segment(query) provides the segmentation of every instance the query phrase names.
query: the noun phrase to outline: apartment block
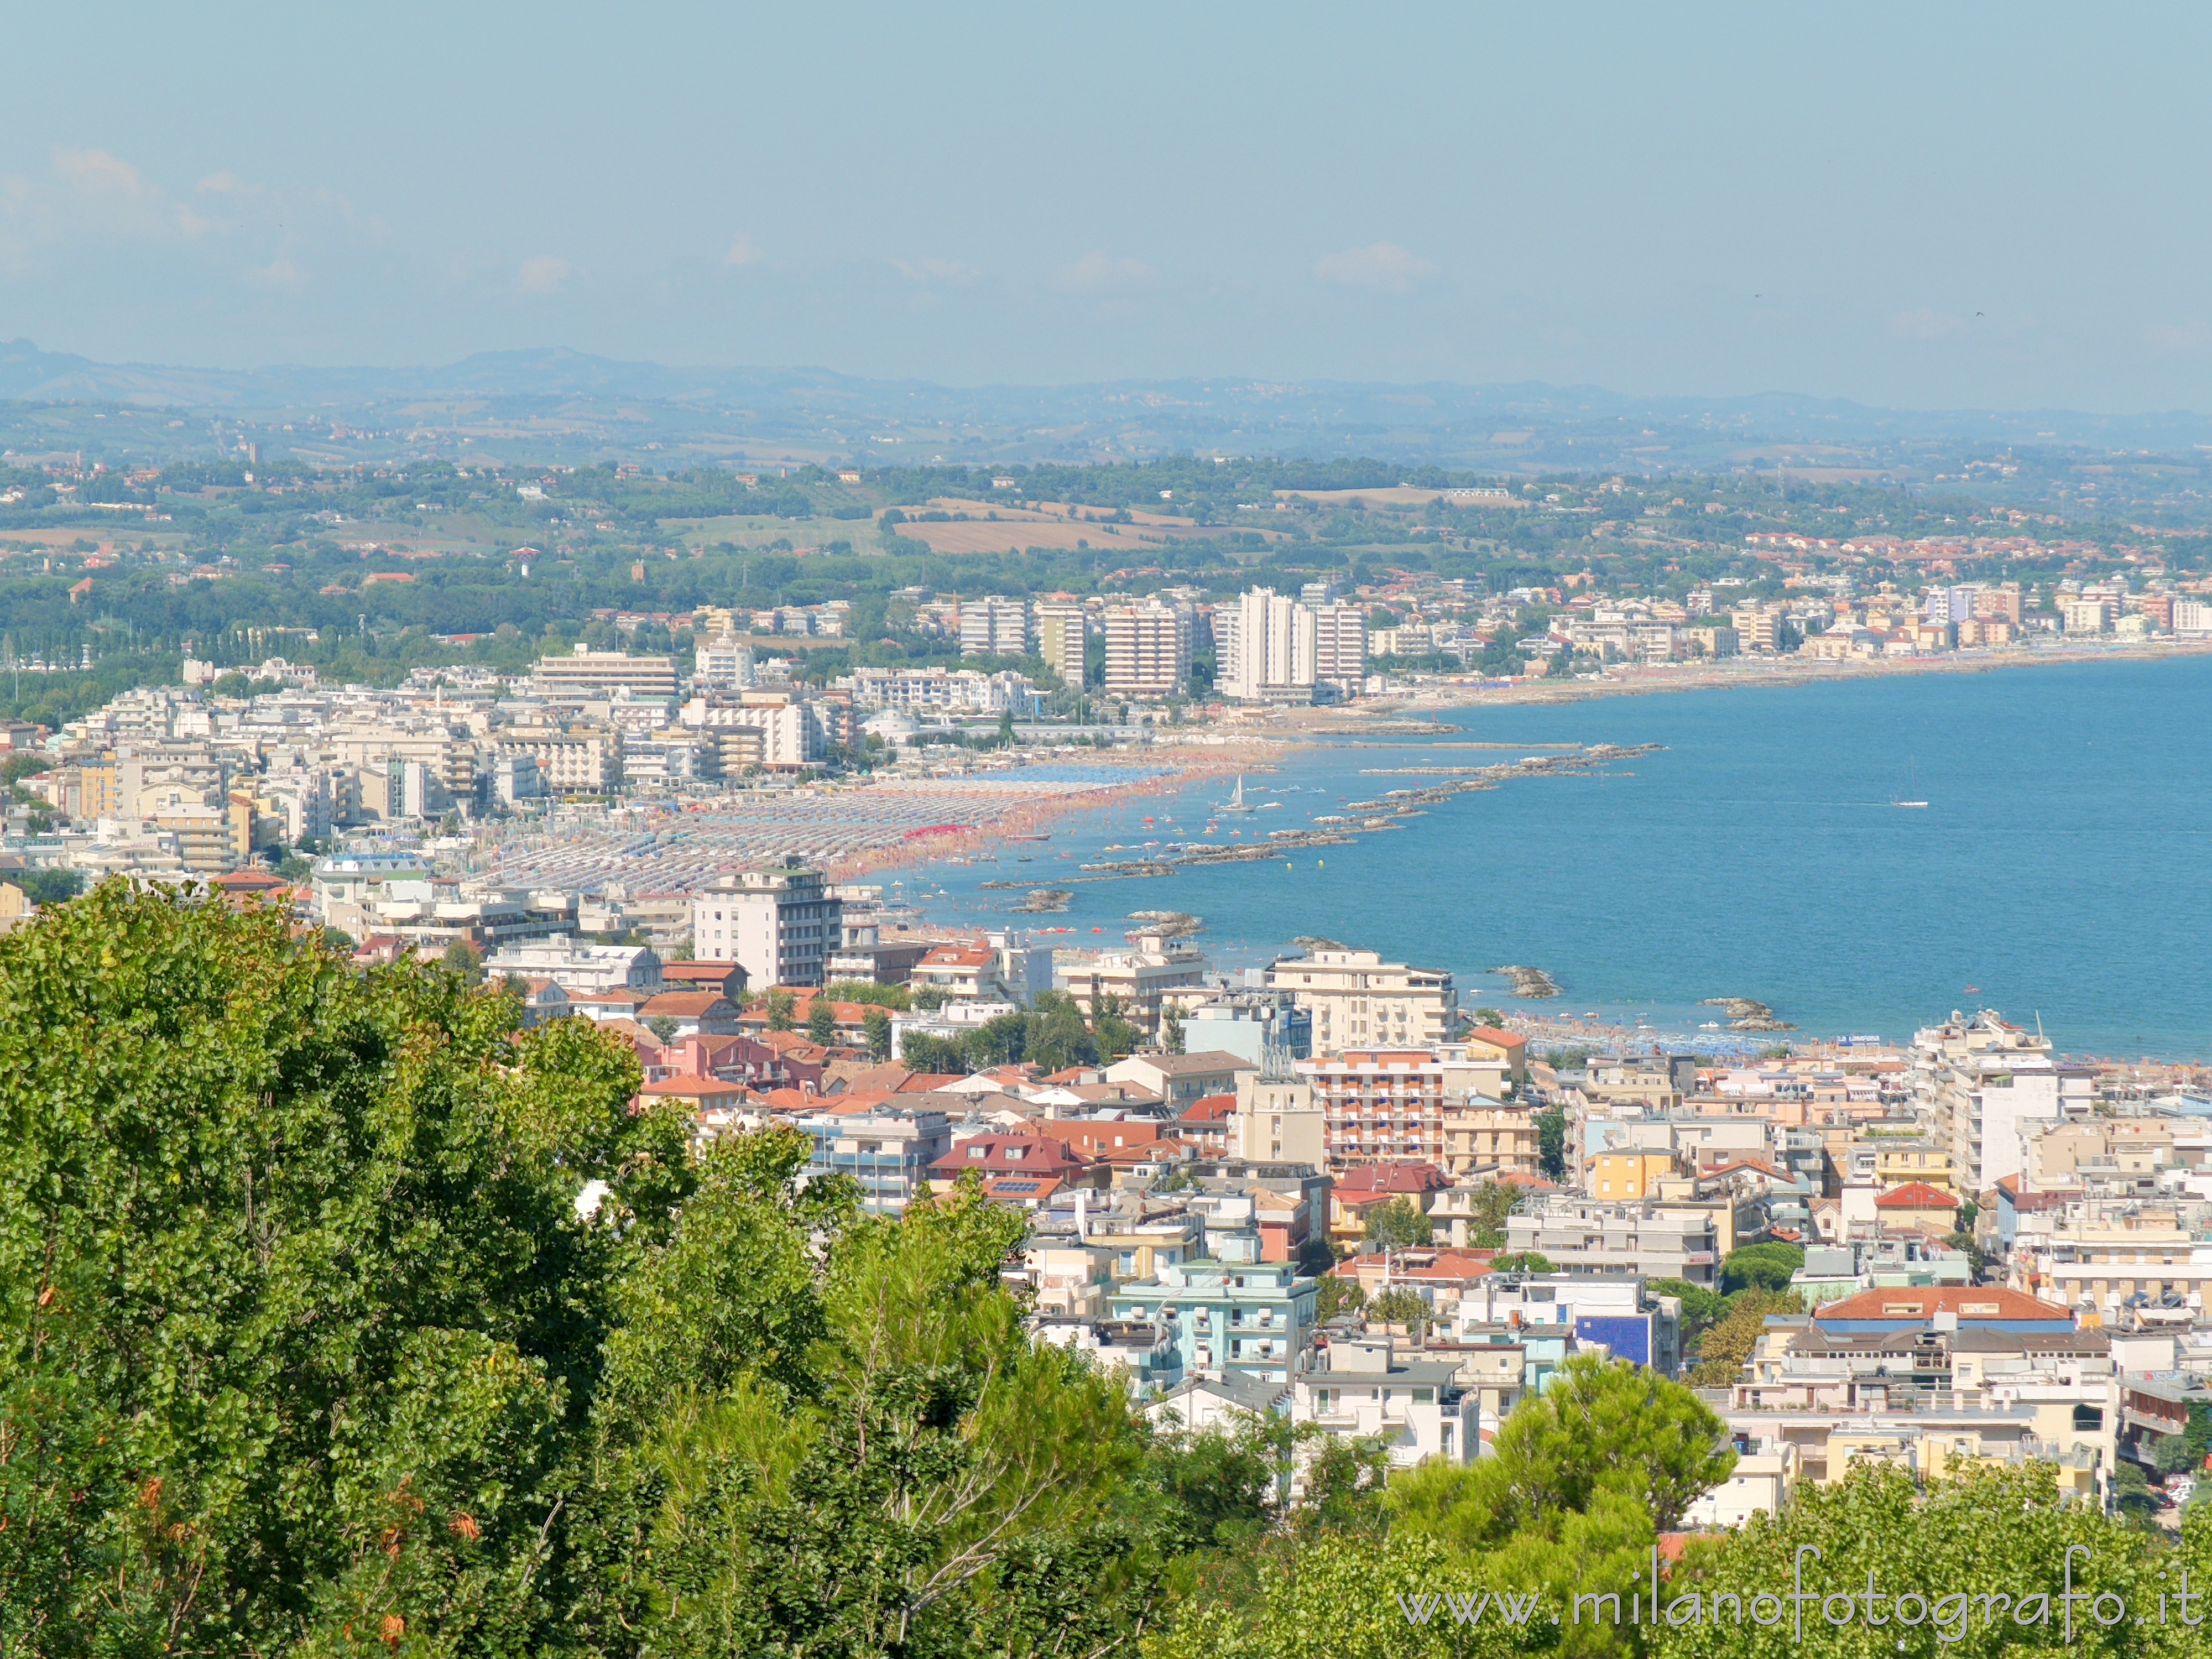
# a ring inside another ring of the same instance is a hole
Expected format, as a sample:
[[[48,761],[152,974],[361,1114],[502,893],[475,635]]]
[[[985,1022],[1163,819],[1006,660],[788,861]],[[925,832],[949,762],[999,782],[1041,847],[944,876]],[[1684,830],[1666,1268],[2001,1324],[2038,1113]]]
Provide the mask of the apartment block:
[[[1110,694],[1139,701],[1158,701],[1180,695],[1188,682],[1191,654],[1189,619],[1160,605],[1109,610],[1104,618],[1106,653],[1105,688]]]
[[[539,660],[534,677],[534,689],[538,696],[562,699],[607,700],[619,693],[635,698],[673,699],[678,693],[678,674],[673,659],[665,656],[632,656],[618,652],[596,652],[579,644],[568,656],[549,656]]]
[[[1059,676],[1066,686],[1079,687],[1083,682],[1087,627],[1085,609],[1079,602],[1041,601],[1033,605],[1033,623],[1037,653],[1048,668]]]
[[[758,987],[823,984],[825,960],[842,943],[842,900],[824,885],[823,872],[791,860],[781,866],[718,878],[691,901],[693,957],[703,961],[737,961],[745,968],[748,983]]]
[[[1318,949],[1302,957],[1277,959],[1265,972],[1267,987],[1288,990],[1311,1018],[1313,1053],[1325,1056],[1352,1048],[1383,1047],[1431,1049],[1446,1042],[1456,997],[1449,973],[1382,961],[1377,951]]]
[[[963,599],[960,605],[960,639],[963,655],[1027,655],[1030,644],[1029,608],[1026,600],[992,596],[971,600]]]
[[[1328,1163],[1334,1170],[1379,1162],[1418,1161],[1443,1167],[1446,1157],[1443,1065],[1426,1049],[1356,1049],[1295,1063],[1296,1075],[1310,1087],[1322,1113]]]

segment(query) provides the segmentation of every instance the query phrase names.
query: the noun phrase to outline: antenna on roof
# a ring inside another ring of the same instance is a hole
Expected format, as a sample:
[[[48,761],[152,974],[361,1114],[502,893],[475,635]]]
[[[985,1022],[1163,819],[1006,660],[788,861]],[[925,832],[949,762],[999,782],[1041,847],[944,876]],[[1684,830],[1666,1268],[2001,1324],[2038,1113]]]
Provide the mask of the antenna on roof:
[[[2040,1018],[2039,1009],[2035,1013],[2039,1039],[2045,1041]]]

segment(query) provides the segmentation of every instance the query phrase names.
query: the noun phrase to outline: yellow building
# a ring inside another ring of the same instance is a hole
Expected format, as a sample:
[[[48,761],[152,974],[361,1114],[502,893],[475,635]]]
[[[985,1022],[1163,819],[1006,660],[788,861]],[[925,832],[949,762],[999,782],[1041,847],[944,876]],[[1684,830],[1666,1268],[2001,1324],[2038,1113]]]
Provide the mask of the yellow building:
[[[1656,1190],[1658,1182],[1674,1170],[1672,1153],[1657,1152],[1613,1152],[1596,1154],[1590,1161],[1588,1189],[1591,1195],[1604,1200],[1641,1200]]]
[[[1875,1173],[1878,1184],[1885,1188],[1911,1182],[1921,1182],[1955,1194],[1957,1191],[1949,1151],[1923,1143],[1878,1147],[1875,1153]]]

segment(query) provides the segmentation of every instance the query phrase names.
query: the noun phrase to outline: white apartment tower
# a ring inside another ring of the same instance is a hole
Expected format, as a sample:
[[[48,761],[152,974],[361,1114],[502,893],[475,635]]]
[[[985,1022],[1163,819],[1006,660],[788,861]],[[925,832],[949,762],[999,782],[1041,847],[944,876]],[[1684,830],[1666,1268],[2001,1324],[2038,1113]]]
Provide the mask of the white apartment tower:
[[[1365,678],[1365,619],[1356,605],[1310,606],[1262,587],[1242,594],[1235,605],[1216,610],[1214,623],[1219,669],[1217,682],[1223,695],[1239,701],[1291,702],[1311,702],[1315,686],[1324,684],[1346,695],[1356,695]]]
[[[754,662],[750,646],[726,634],[695,647],[696,677],[713,690],[749,690],[754,683]]]
[[[960,634],[963,655],[1025,655],[1030,648],[1029,610],[1025,600],[991,596],[960,603]]]
[[[1180,694],[1187,681],[1189,669],[1191,628],[1188,618],[1154,603],[1140,608],[1110,611],[1105,617],[1105,689],[1111,694],[1141,701],[1155,701]]]
[[[1358,696],[1364,684],[1367,655],[1365,614],[1356,605],[1331,605],[1314,609],[1315,641],[1314,671],[1316,684],[1333,686],[1344,696]]]
[[[781,866],[717,878],[691,900],[693,954],[700,961],[736,961],[744,967],[749,985],[820,985],[828,956],[842,945],[842,900],[825,888],[823,872],[791,860]]]

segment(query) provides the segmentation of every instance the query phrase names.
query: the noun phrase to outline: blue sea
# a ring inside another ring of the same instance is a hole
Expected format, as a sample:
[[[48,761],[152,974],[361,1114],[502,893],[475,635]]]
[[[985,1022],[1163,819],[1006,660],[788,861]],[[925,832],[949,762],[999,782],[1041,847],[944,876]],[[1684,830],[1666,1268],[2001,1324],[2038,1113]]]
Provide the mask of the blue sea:
[[[910,871],[904,892],[933,921],[1069,926],[1065,945],[1119,945],[1135,909],[1182,910],[1205,919],[1197,940],[1224,968],[1263,963],[1301,935],[1325,937],[1455,973],[1468,1002],[1601,1020],[1680,1039],[1721,1015],[1700,1000],[1735,995],[1764,1002],[1811,1037],[1865,1032],[1898,1040],[1954,1009],[1985,1006],[2044,1028],[2067,1054],[2197,1059],[2212,1053],[2212,656],[1603,697],[1558,706],[1488,705],[1445,712],[1460,741],[1664,746],[1593,775],[1527,777],[1438,803],[1401,829],[1269,862],[1216,866],[1153,879],[1077,884],[1061,879],[1109,843],[1195,838],[1228,786],[1212,782],[1061,820],[1049,842],[1008,848],[997,863]],[[1247,781],[1247,798],[1281,807],[1218,823],[1252,836],[1434,779],[1366,775],[1363,769],[1483,764],[1517,758],[1427,737],[1311,748]],[[1012,917],[1019,893],[980,891],[990,878],[1074,889],[1065,915]],[[1544,968],[1563,994],[1542,1006],[1515,1003],[1491,969],[1506,963]]]

